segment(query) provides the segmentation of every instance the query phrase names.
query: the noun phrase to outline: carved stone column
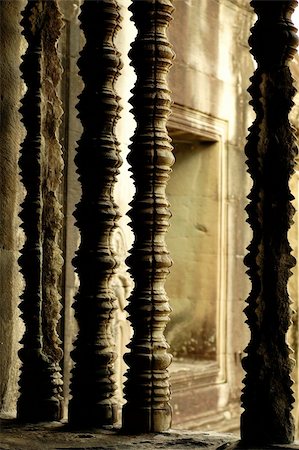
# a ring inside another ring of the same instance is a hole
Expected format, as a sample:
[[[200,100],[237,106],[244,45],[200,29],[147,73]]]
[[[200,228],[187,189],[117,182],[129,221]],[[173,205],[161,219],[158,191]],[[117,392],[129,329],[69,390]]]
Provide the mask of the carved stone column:
[[[163,285],[172,263],[165,245],[165,234],[169,225],[169,206],[165,193],[166,186],[174,159],[166,125],[170,109],[171,101],[166,79],[167,74],[172,64],[173,52],[166,35],[166,31],[174,8],[170,0],[132,0],[131,10],[138,33],[131,51],[132,63],[136,72],[137,80],[131,101],[137,125],[129,157],[136,188],[136,192],[130,213],[135,238],[135,242],[128,261],[135,284],[128,309],[134,333],[130,346],[130,352],[125,359],[129,367],[125,389],[126,402],[123,412],[123,425],[126,432],[158,432],[169,429],[171,422],[170,391],[167,368],[172,360],[167,351],[168,347],[163,333],[169,318],[170,307]]]
[[[75,214],[81,237],[81,243],[74,262],[80,281],[80,288],[76,297],[75,308],[79,331],[72,356],[75,363],[71,385],[72,398],[69,408],[69,421],[72,426],[100,426],[114,423],[117,419],[117,403],[115,397],[116,384],[114,371],[115,347],[112,331],[114,311],[116,307],[116,299],[111,289],[110,284],[116,265],[111,239],[119,215],[113,199],[113,189],[121,162],[115,132],[115,127],[119,114],[119,101],[114,87],[121,67],[120,57],[114,44],[114,39],[120,23],[120,13],[116,0],[88,0],[83,3],[80,16],[81,26],[86,39],[78,64],[83,81],[85,85],[77,107],[83,127],[83,133],[79,142],[76,160],[82,191],[82,197]]]
[[[293,171],[295,157],[297,153],[293,131],[288,118],[295,90],[289,68],[289,63],[296,51],[297,42],[296,31],[291,22],[291,16],[298,1],[274,1],[252,1],[251,5],[258,17],[249,41],[257,65],[249,91],[252,97],[251,103],[256,113],[256,118],[251,128],[246,148],[247,162],[253,185],[249,196],[250,202],[247,208],[249,222],[253,231],[253,236],[245,262],[252,282],[252,287],[246,310],[247,319],[251,332],[251,340],[246,350],[247,356],[242,360],[246,375],[242,399],[244,410],[241,420],[241,434],[243,442],[252,445],[291,443],[294,437],[294,425],[291,411],[294,400],[292,390],[290,349],[286,343],[286,334],[291,321],[290,301],[287,289],[288,278],[295,263],[287,237],[294,211],[291,201],[293,197],[289,188],[289,179]]]
[[[21,106],[22,120],[27,133],[23,143],[19,162],[23,184],[26,190],[26,195],[20,216],[25,234],[25,242],[19,261],[25,284],[20,307],[25,324],[25,331],[22,341],[23,347],[19,352],[22,363],[20,382],[20,395],[17,406],[18,420],[32,422],[61,419],[62,383],[59,364],[62,354],[56,329],[60,309],[58,284],[62,263],[61,253],[58,244],[62,218],[61,207],[58,201],[58,193],[62,168],[61,150],[57,137],[61,114],[61,108],[57,93],[57,87],[61,73],[56,47],[62,25],[61,15],[56,1],[37,0],[28,2],[23,14],[22,24],[24,29],[23,33],[28,45],[21,68],[24,81],[27,87]]]

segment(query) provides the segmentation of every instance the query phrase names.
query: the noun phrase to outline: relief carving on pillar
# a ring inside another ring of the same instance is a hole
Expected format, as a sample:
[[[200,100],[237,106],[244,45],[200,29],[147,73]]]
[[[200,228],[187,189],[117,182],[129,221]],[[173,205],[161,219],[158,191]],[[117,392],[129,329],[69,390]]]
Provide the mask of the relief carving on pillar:
[[[124,374],[127,367],[123,359],[125,353],[132,334],[132,329],[128,320],[127,317],[126,307],[128,303],[128,299],[133,287],[133,283],[127,270],[127,266],[125,265],[125,261],[127,254],[127,248],[125,234],[121,227],[118,226],[113,233],[112,238],[112,250],[118,264],[118,269],[111,281],[111,287],[117,300],[113,323],[113,335],[118,357],[115,362],[115,369],[117,388],[116,394],[118,399],[119,405],[123,404],[123,392]]]

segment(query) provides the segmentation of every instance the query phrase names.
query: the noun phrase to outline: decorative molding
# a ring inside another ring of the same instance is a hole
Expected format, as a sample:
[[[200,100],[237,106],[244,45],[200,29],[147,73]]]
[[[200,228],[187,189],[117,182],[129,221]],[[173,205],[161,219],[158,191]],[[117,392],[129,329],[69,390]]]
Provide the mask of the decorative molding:
[[[170,0],[134,0],[130,7],[138,34],[133,44],[130,54],[137,78],[131,101],[137,125],[128,159],[130,163],[136,190],[130,213],[135,240],[128,262],[135,286],[127,308],[133,328],[134,334],[129,346],[130,352],[124,357],[129,367],[124,391],[127,402],[123,409],[123,427],[126,432],[160,432],[168,429],[171,424],[170,390],[168,369],[171,359],[163,332],[169,319],[170,308],[164,287],[165,280],[171,265],[171,261],[165,243],[165,237],[169,224],[169,206],[165,193],[166,186],[174,159],[166,125],[170,110],[171,100],[166,78],[172,64],[173,52],[167,38],[166,31],[174,8]]]
[[[291,311],[287,285],[291,270],[295,263],[288,240],[288,233],[294,212],[289,184],[289,180],[294,171],[297,150],[294,133],[288,118],[293,103],[292,98],[296,94],[288,64],[295,54],[298,40],[291,18],[298,1],[272,1],[252,1],[251,5],[258,17],[249,40],[251,51],[257,63],[257,68],[251,80],[249,91],[252,97],[251,103],[256,114],[256,118],[250,130],[246,150],[248,170],[253,180],[253,185],[249,195],[250,203],[247,208],[248,220],[253,232],[253,238],[248,248],[249,252],[245,260],[252,285],[252,289],[247,302],[246,314],[251,333],[251,337],[243,363],[246,374],[242,399],[244,411],[241,418],[241,440],[248,445],[262,446],[272,444],[286,444],[294,441],[294,422],[291,412],[294,399],[291,387],[293,383],[290,377],[293,364],[290,358],[290,350],[286,342],[286,336],[291,320]]]
[[[228,138],[228,122],[212,116],[211,116],[185,106],[174,103],[172,107],[171,114],[168,123],[168,127],[169,129],[173,128],[177,130],[181,130],[186,133],[191,133],[200,137],[201,140],[205,140],[213,142],[219,141],[225,145]]]
[[[69,407],[69,421],[72,427],[102,426],[117,422],[118,407],[115,393],[116,389],[114,363],[116,356],[113,332],[113,318],[116,307],[116,299],[110,285],[117,265],[112,248],[112,234],[119,216],[113,197],[113,190],[121,161],[114,129],[119,116],[120,108],[115,86],[121,67],[120,56],[114,44],[115,37],[120,25],[120,9],[116,0],[85,0],[82,5],[79,18],[86,40],[78,64],[84,85],[77,108],[83,128],[83,132],[78,144],[77,154],[75,159],[82,189],[82,196],[75,213],[81,237],[81,243],[74,260],[74,264],[80,280],[80,287],[74,304],[79,331],[72,356],[75,366],[72,372],[71,391],[72,397]]]

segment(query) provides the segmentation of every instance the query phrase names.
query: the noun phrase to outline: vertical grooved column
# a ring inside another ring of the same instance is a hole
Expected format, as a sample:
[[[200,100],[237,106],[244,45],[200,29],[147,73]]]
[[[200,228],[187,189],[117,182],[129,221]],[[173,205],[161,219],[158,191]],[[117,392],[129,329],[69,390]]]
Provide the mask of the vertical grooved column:
[[[257,68],[251,80],[252,84],[249,90],[256,115],[255,121],[251,128],[246,148],[247,162],[253,185],[249,196],[250,202],[247,208],[249,222],[254,233],[245,261],[252,284],[252,288],[246,309],[247,321],[251,331],[251,337],[243,363],[246,374],[242,398],[244,410],[241,419],[241,437],[244,444],[259,445],[291,443],[294,438],[294,425],[291,411],[294,400],[292,390],[290,350],[286,342],[286,334],[291,321],[290,301],[287,288],[288,278],[295,263],[287,237],[294,211],[291,201],[293,197],[289,188],[289,178],[293,172],[294,160],[297,153],[293,131],[288,118],[295,90],[289,68],[289,63],[296,51],[297,42],[296,31],[291,22],[291,16],[298,1],[274,1],[251,1],[251,5],[258,17],[250,38],[251,51],[257,63]]]
[[[171,424],[170,390],[167,369],[172,359],[167,351],[168,347],[163,333],[169,318],[170,308],[164,287],[165,280],[171,265],[171,261],[165,243],[165,237],[169,224],[169,206],[165,193],[166,186],[174,159],[171,145],[166,126],[171,104],[171,99],[166,80],[167,74],[172,64],[173,52],[167,38],[166,32],[173,10],[171,0],[133,0],[131,9],[138,34],[130,52],[137,79],[133,92],[132,103],[137,126],[132,142],[129,158],[136,189],[136,193],[131,206],[130,216],[135,237],[135,242],[128,261],[135,285],[128,307],[134,335],[129,346],[130,351],[125,358],[129,368],[125,385],[125,396],[127,401],[123,410],[123,425],[126,432],[160,432],[168,429]]]
[[[20,382],[20,395],[17,405],[17,416],[20,421],[31,422],[60,420],[62,411],[61,405],[62,381],[59,364],[62,354],[56,329],[59,318],[60,307],[58,285],[62,262],[58,241],[62,218],[60,205],[57,199],[62,169],[61,149],[57,137],[61,114],[61,108],[57,93],[57,85],[60,79],[61,71],[56,47],[62,25],[61,15],[56,1],[37,0],[28,2],[23,14],[23,34],[27,41],[28,47],[21,66],[22,74],[27,90],[22,101],[21,113],[26,132],[26,136],[22,146],[19,163],[23,184],[26,190],[26,195],[20,215],[25,235],[25,242],[19,261],[25,284],[20,307],[25,325],[25,331],[22,341],[23,347],[19,353],[22,363]]]
[[[115,228],[118,217],[118,211],[113,199],[113,190],[121,161],[115,134],[115,127],[120,108],[115,88],[115,82],[120,73],[121,63],[119,54],[114,44],[115,35],[118,30],[121,18],[116,0],[83,1],[80,17],[81,26],[86,39],[78,64],[84,84],[84,88],[79,98],[78,109],[83,128],[83,132],[78,145],[76,160],[80,182],[82,187],[82,196],[75,215],[81,236],[81,243],[74,262],[80,281],[80,286],[75,303],[75,308],[79,331],[72,356],[75,366],[72,372],[71,391],[72,397],[69,408],[69,421],[72,426],[101,426],[114,423],[117,419],[117,405],[115,397],[116,384],[114,371],[115,347],[112,331],[113,314],[116,307],[115,297],[110,287],[110,282],[116,266],[111,243],[111,234]]]

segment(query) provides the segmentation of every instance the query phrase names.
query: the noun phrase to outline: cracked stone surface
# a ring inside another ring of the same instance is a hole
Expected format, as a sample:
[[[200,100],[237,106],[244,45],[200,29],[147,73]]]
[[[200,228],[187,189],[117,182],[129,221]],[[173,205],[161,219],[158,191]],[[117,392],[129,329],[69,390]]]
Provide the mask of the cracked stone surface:
[[[12,421],[4,420],[1,422],[0,437],[0,450],[60,450],[64,449],[121,450],[130,450],[163,449],[167,448],[175,450],[182,449],[206,449],[221,450],[227,448],[227,446],[237,441],[236,437],[230,434],[223,435],[215,433],[186,432],[174,430],[158,434],[128,435],[123,435],[119,430],[113,429],[100,430],[72,431],[68,429],[66,425],[58,423],[31,425],[19,425]]]
[[[72,431],[65,425],[60,423],[56,423],[33,425],[18,425],[15,421],[9,420],[2,420],[0,423],[0,450],[61,450],[65,449],[98,450],[133,450],[162,449],[181,450],[185,449],[192,450],[242,450],[245,448],[239,445],[237,437],[231,434],[221,434],[214,432],[201,432],[173,430],[159,434],[127,435],[121,434],[120,430],[115,429],[76,431]],[[293,445],[283,446],[261,447],[254,450],[278,449],[299,449],[299,443]]]

